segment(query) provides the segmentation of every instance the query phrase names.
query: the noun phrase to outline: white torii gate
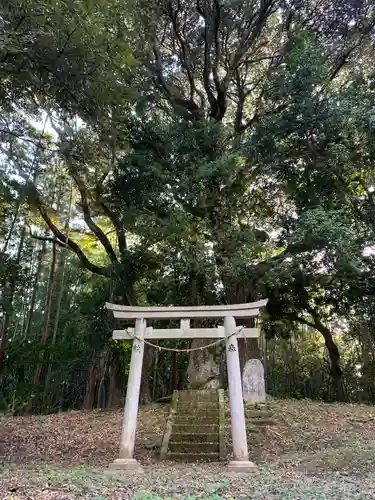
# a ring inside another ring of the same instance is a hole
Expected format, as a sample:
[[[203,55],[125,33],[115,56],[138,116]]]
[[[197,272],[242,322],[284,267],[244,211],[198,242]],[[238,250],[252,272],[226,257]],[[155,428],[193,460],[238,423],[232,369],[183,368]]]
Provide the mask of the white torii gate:
[[[238,349],[236,319],[258,316],[261,308],[265,307],[267,303],[267,299],[258,302],[230,305],[183,307],[135,307],[106,303],[107,309],[111,311],[116,319],[127,320],[131,319],[135,320],[135,329],[113,330],[113,340],[133,340],[132,350],[120,443],[119,458],[109,465],[111,469],[120,470],[140,470],[141,466],[134,457],[134,449],[141,380],[144,346],[143,339],[215,339],[226,338],[226,350],[228,377],[228,383],[234,460],[229,463],[228,467],[230,471],[246,472],[254,469],[255,464],[249,461],[244,410],[240,365]],[[146,327],[146,319],[180,319],[180,329],[155,329],[151,327]],[[190,319],[224,318],[224,325],[216,328],[190,328]],[[252,338],[258,338],[258,328],[241,328],[241,337]]]

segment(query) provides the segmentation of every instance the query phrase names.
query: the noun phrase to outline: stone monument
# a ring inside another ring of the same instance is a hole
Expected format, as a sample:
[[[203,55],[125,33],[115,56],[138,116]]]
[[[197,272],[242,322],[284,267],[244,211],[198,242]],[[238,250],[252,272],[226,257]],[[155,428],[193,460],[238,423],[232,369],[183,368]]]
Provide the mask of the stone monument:
[[[250,404],[264,403],[266,400],[265,383],[264,368],[262,362],[258,359],[251,359],[246,362],[243,370],[242,381],[243,397],[245,404],[252,405]]]
[[[210,389],[218,389],[220,386],[220,366],[216,361],[213,349],[206,349],[194,351],[189,355],[188,376],[189,385],[191,389],[205,390]],[[197,339],[192,342],[192,348],[202,347],[207,344],[207,340],[203,339]]]

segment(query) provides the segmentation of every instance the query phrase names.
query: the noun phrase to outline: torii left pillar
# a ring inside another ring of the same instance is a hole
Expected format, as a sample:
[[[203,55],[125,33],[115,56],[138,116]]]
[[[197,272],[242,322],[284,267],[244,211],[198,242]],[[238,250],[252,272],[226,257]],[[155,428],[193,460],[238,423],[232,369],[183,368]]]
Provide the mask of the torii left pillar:
[[[142,467],[134,457],[134,451],[136,430],[141,381],[142,368],[144,352],[144,342],[137,339],[143,339],[145,335],[146,323],[145,319],[137,319],[135,327],[135,338],[133,342],[126,397],[121,437],[120,442],[119,458],[109,465],[110,469],[115,470],[133,470],[142,471]]]

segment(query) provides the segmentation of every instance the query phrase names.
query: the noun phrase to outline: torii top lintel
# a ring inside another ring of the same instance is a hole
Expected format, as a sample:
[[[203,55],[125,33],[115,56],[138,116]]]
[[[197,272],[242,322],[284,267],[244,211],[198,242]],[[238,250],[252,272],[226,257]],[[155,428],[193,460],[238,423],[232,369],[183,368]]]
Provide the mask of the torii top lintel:
[[[116,304],[106,303],[107,310],[112,311],[115,318],[122,319],[162,319],[187,318],[191,319],[200,318],[217,318],[232,317],[236,318],[257,317],[261,309],[267,305],[268,299],[264,299],[259,301],[250,303],[224,305],[202,306],[161,306],[153,307],[131,306],[125,306]]]

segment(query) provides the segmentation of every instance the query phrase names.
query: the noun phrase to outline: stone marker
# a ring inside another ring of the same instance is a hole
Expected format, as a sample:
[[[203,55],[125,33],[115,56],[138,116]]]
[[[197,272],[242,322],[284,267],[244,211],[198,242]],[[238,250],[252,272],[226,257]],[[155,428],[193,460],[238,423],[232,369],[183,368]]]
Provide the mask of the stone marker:
[[[251,359],[246,362],[243,370],[242,381],[243,397],[245,404],[249,404],[264,403],[266,400],[265,385],[264,368],[262,362],[258,359]]]

